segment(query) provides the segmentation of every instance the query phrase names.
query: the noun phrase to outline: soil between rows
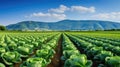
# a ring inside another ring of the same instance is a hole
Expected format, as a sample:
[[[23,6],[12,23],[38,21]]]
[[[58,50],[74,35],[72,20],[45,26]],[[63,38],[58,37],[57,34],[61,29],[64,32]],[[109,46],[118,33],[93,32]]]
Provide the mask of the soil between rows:
[[[60,37],[57,45],[59,45],[55,48],[55,52],[57,53],[55,53],[53,58],[51,59],[51,63],[46,67],[63,67],[64,65],[64,61],[61,60],[62,52],[62,34]]]

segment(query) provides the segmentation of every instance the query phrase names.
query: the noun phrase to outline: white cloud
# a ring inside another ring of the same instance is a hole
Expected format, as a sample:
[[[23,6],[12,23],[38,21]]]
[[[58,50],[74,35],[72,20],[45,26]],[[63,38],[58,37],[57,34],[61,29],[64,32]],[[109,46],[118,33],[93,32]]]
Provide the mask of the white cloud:
[[[48,10],[49,12],[60,13],[64,13],[66,11],[78,12],[85,13],[94,13],[95,11],[95,7],[91,6],[91,7],[77,6],[72,6],[68,7],[64,5],[60,5],[59,8],[52,8]]]
[[[51,14],[52,17],[57,18],[63,20],[61,19],[66,19],[66,15],[64,14]]]
[[[63,13],[68,10],[70,9],[68,7],[64,5],[60,5],[59,8],[52,8],[48,10],[49,12],[58,13]]]
[[[46,13],[38,12],[40,13],[35,13],[31,14],[31,17],[42,17],[51,16],[51,14],[50,13]]]
[[[93,13],[95,12],[95,7],[89,7],[89,8],[81,6],[71,6],[71,11],[75,11],[83,13],[88,13],[86,12]]]
[[[57,19],[61,20],[66,19],[66,15],[64,14],[51,13],[44,13],[40,12],[38,13],[34,13],[29,16],[30,18],[33,17],[43,17],[47,19],[48,18],[49,20],[49,18],[53,19]]]
[[[43,18],[46,22],[49,18],[50,21],[59,20],[69,19],[70,15],[69,17],[68,14],[71,15],[72,12],[72,16],[74,14],[81,14],[79,12],[84,13],[88,14],[86,13],[91,13],[95,12],[95,7],[91,7],[77,6],[72,6],[68,7],[64,5],[60,5],[58,8],[53,8],[46,10],[48,12],[45,13],[41,12],[33,13],[27,16],[25,16],[26,18],[33,19],[33,18],[36,19],[40,19],[38,20],[42,19],[43,21]]]
[[[101,13],[91,16],[94,18],[99,19],[112,20],[120,20],[120,12],[113,12],[109,13]]]

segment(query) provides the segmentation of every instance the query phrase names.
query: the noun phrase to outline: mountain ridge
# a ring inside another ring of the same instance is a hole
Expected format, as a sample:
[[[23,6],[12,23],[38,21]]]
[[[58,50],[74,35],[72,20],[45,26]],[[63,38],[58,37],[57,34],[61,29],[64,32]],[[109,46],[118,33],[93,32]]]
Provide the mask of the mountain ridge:
[[[47,22],[33,21],[24,21],[14,24],[7,25],[6,28],[9,30],[41,30],[45,29],[50,30],[99,30],[114,29],[120,29],[120,23],[111,21],[107,21],[97,20],[60,20],[62,21],[54,22]]]

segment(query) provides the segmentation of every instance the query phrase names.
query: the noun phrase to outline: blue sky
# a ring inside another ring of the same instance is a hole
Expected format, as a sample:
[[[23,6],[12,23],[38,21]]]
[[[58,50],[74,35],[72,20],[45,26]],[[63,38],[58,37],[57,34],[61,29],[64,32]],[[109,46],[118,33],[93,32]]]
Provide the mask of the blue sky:
[[[18,22],[31,20],[35,21],[39,21],[52,22],[66,19],[79,20],[101,20],[116,21],[120,22],[120,0],[0,0],[0,25],[4,25],[13,24]]]

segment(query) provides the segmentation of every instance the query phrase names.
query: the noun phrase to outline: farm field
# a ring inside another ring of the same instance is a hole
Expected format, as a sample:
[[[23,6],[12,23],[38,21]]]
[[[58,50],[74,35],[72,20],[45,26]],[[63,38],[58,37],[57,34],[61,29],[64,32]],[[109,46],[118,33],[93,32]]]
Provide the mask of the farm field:
[[[72,32],[74,31],[69,32],[65,32],[61,31],[61,32],[20,32],[0,32],[0,67],[120,67],[120,31],[90,31]]]

